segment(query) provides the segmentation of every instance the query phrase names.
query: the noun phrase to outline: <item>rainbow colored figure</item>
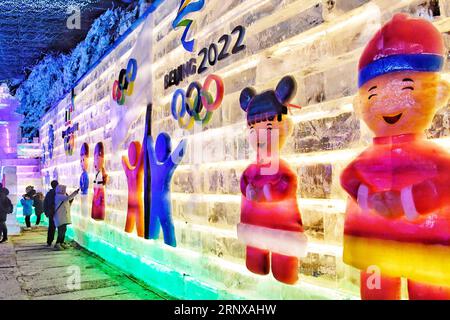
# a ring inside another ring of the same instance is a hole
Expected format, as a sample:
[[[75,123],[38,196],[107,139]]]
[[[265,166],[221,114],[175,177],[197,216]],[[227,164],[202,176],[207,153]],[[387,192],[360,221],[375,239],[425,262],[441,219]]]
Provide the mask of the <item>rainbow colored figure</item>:
[[[296,94],[296,81],[291,77],[284,77],[279,83],[275,91],[270,90],[257,95],[252,88],[246,88],[241,92],[240,101],[241,107],[247,114],[247,121],[250,132],[250,144],[257,152],[257,162],[249,166],[242,175],[240,185],[242,194],[241,213],[241,221],[238,226],[238,238],[246,244],[246,264],[248,269],[256,274],[267,275],[272,268],[273,275],[278,281],[289,284],[294,284],[298,279],[300,258],[306,256],[307,239],[303,232],[302,220],[297,202],[297,176],[290,168],[287,162],[280,158],[279,153],[293,129],[293,124],[288,115],[288,104]]]
[[[194,12],[199,11],[203,8],[205,4],[205,0],[182,0],[175,19],[172,24],[172,28],[176,29],[179,27],[185,27],[182,37],[181,41],[184,48],[189,52],[193,52],[195,47],[195,40],[187,40],[188,34],[191,27],[194,21],[190,19],[184,19],[187,15]]]
[[[346,215],[344,241],[344,262],[361,270],[361,298],[366,299],[399,299],[401,295],[401,277],[407,278],[409,299],[450,299],[450,154],[435,143],[424,138],[424,131],[429,128],[437,109],[447,105],[450,93],[450,86],[439,74],[443,66],[445,54],[444,42],[438,30],[428,21],[409,17],[403,14],[397,14],[372,38],[362,55],[359,66],[359,90],[354,105],[355,109],[375,135],[373,144],[348,165],[341,177],[341,184],[350,196]]]
[[[147,141],[147,149],[151,172],[151,208],[149,232],[149,239],[158,239],[161,227],[162,228],[164,237],[164,242],[168,245],[175,247],[176,243],[175,231],[172,219],[172,214],[170,194],[170,185],[173,174],[185,153],[186,152],[187,140],[182,140],[172,154],[172,149],[170,136],[166,133],[160,133],[157,138],[155,147],[151,136]]]
[[[125,156],[122,157],[122,164],[127,177],[128,187],[128,207],[125,231],[129,233],[133,232],[135,225],[137,230],[137,235],[140,237],[144,237],[144,204],[142,196],[143,192],[144,164],[144,153],[142,149],[141,143],[137,141],[132,141],[128,150],[128,158]]]
[[[95,146],[94,155],[94,165],[96,172],[95,178],[93,182],[94,188],[94,194],[93,198],[92,207],[91,217],[95,220],[105,220],[105,186],[108,180],[108,176],[105,169],[104,146],[102,142],[100,142]]]

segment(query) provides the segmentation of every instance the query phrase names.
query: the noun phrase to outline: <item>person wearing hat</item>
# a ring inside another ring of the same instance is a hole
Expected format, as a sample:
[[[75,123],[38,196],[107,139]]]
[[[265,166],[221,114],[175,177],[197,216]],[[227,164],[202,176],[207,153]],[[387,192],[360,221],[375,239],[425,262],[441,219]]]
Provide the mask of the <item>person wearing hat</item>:
[[[23,230],[31,230],[31,217],[33,213],[33,198],[35,194],[35,190],[32,186],[28,186],[27,188],[26,186],[26,194],[23,195],[21,200],[20,201],[21,204],[23,208],[23,214],[25,218],[25,220],[26,228]]]
[[[2,183],[0,183],[0,192],[2,192],[2,191],[6,193],[8,196],[9,194],[9,190],[8,189],[4,187]]]
[[[36,226],[39,226],[41,221],[42,214],[44,213],[44,196],[42,192],[38,192],[34,195],[33,200],[33,205],[36,217],[36,223],[35,221]]]
[[[359,88],[353,107],[374,134],[373,144],[346,167],[341,176],[341,185],[349,195],[344,231],[344,262],[361,270],[361,299],[401,299],[401,277],[407,278],[409,299],[450,299],[450,154],[435,143],[426,139],[424,132],[430,125],[437,110],[448,104],[450,86],[439,74],[444,64],[445,50],[443,39],[438,30],[428,21],[409,17],[404,14],[396,14],[371,40],[362,54],[359,65]]]
[[[79,193],[80,189],[75,190],[71,195],[67,195],[65,185],[57,185],[55,192],[55,206],[54,223],[58,230],[58,234],[57,239],[55,246],[55,250],[61,250],[69,248],[65,243],[65,236],[68,224],[71,224],[71,205],[74,199]]]
[[[297,202],[297,178],[295,173],[289,166],[287,162],[280,158],[279,152],[284,145],[288,136],[292,133],[293,127],[292,121],[288,115],[288,103],[295,96],[296,84],[294,78],[287,76],[282,79],[277,86],[276,90],[269,90],[257,95],[253,88],[246,88],[241,92],[240,101],[241,108],[247,113],[247,124],[250,131],[250,144],[257,153],[257,160],[246,169],[241,177],[240,186],[242,194],[241,211],[241,217],[237,230],[239,240],[246,244],[246,266],[251,272],[262,275],[267,275],[272,269],[272,274],[278,281],[288,284],[297,283],[300,259],[306,256],[307,239],[304,233],[301,217]]]

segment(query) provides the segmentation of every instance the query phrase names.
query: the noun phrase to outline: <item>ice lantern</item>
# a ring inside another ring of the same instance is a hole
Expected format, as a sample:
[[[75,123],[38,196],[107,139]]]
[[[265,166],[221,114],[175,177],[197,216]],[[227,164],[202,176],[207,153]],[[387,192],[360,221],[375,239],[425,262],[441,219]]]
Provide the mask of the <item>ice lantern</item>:
[[[397,14],[370,41],[362,55],[359,67],[359,89],[354,105],[355,109],[375,135],[373,144],[348,165],[341,175],[341,184],[350,196],[346,215],[344,235],[344,262],[361,270],[361,298],[366,299],[399,299],[401,295],[400,277],[407,277],[409,299],[450,299],[450,154],[424,137],[424,131],[429,127],[437,109],[447,104],[449,97],[449,84],[441,79],[439,72],[443,65],[445,51],[443,40],[438,30],[428,21],[411,18],[403,14]]]
[[[296,93],[296,81],[291,77],[285,77],[279,83],[275,91],[271,90],[258,94],[251,88],[246,88],[241,92],[240,101],[241,107],[247,114],[247,120],[250,131],[250,145],[257,151],[257,161],[249,166],[242,175],[240,185],[242,194],[241,213],[241,220],[237,228],[238,238],[246,244],[246,265],[251,272],[262,275],[267,275],[272,269],[272,274],[278,281],[289,284],[297,283],[299,268],[299,258],[306,257],[306,249],[307,239],[303,232],[302,222],[296,196],[297,186],[297,177],[286,162],[279,157],[279,151],[283,146],[288,136],[292,133],[293,125],[288,115],[288,103]]]

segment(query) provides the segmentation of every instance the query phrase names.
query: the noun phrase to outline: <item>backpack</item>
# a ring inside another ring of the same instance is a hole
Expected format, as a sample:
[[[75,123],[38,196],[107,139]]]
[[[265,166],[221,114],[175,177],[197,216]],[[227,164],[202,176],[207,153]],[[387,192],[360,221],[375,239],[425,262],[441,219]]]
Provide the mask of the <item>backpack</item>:
[[[0,203],[1,209],[0,207],[0,212],[4,214],[9,214],[13,213],[14,209],[14,208],[11,201],[8,197],[5,197],[2,201],[0,198]]]
[[[55,190],[51,189],[46,195],[44,201],[44,213],[46,217],[53,216],[55,212]]]

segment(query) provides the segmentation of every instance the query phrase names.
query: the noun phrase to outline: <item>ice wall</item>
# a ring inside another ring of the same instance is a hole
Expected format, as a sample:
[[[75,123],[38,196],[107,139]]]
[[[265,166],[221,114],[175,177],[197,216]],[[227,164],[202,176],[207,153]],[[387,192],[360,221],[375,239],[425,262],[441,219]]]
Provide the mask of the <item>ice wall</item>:
[[[1,85],[0,90],[0,159],[13,158],[17,157],[17,145],[19,138],[19,124],[22,117],[14,111],[18,105],[18,101],[11,96],[8,89],[6,85]]]
[[[280,299],[355,298],[358,294],[358,273],[342,263],[342,242],[345,196],[339,185],[339,176],[342,169],[370,140],[370,133],[353,113],[352,100],[357,88],[357,62],[363,47],[378,28],[395,13],[401,11],[430,18],[449,40],[446,34],[450,29],[450,6],[441,1],[437,7],[436,1],[339,0],[333,1],[305,0],[240,0],[227,1],[210,0],[202,11],[194,15],[197,26],[192,35],[197,41],[197,52],[193,55],[183,49],[180,41],[183,30],[173,31],[171,25],[180,1],[168,0],[163,2],[151,16],[153,28],[153,84],[149,87],[153,97],[153,137],[165,130],[177,141],[180,137],[177,123],[171,115],[169,103],[176,88],[186,88],[193,80],[203,82],[207,74],[215,73],[225,80],[225,96],[222,106],[214,113],[212,121],[203,132],[182,134],[189,139],[190,149],[174,176],[172,186],[173,212],[178,243],[177,249],[165,246],[162,241],[146,240],[124,233],[127,202],[127,185],[120,158],[126,151],[129,141],[143,139],[145,110],[132,126],[129,137],[119,150],[112,150],[110,112],[119,106],[109,103],[112,86],[121,68],[125,68],[132,48],[140,31],[139,27],[96,67],[75,89],[77,93],[74,121],[80,124],[74,156],[65,156],[61,135],[64,125],[64,110],[70,102],[70,95],[44,117],[41,133],[44,144],[48,142],[48,126],[55,125],[55,154],[42,171],[43,176],[57,172],[60,180],[71,188],[77,188],[80,170],[78,153],[82,142],[88,142],[93,150],[96,142],[103,141],[106,147],[106,167],[112,180],[107,187],[107,218],[105,222],[95,222],[80,214],[78,199],[74,212],[73,234],[80,243],[146,281],[181,298],[271,298]],[[282,153],[299,175],[298,199],[306,231],[310,239],[309,252],[300,269],[300,283],[294,286],[285,286],[275,281],[272,276],[262,277],[251,274],[245,269],[244,246],[236,239],[236,228],[240,212],[239,178],[243,170],[256,157],[248,145],[244,114],[239,107],[239,94],[244,87],[253,86],[259,91],[274,87],[281,77],[288,74],[294,76],[299,86],[294,102],[304,108],[294,112],[295,131]],[[238,25],[246,26],[245,50],[209,68],[205,74],[192,76],[175,87],[164,90],[164,75],[195,56],[199,50],[229,33]],[[429,136],[448,146],[449,113],[447,107],[438,113]],[[200,160],[193,156],[198,149],[203,150]],[[94,175],[91,162],[91,180]]]

